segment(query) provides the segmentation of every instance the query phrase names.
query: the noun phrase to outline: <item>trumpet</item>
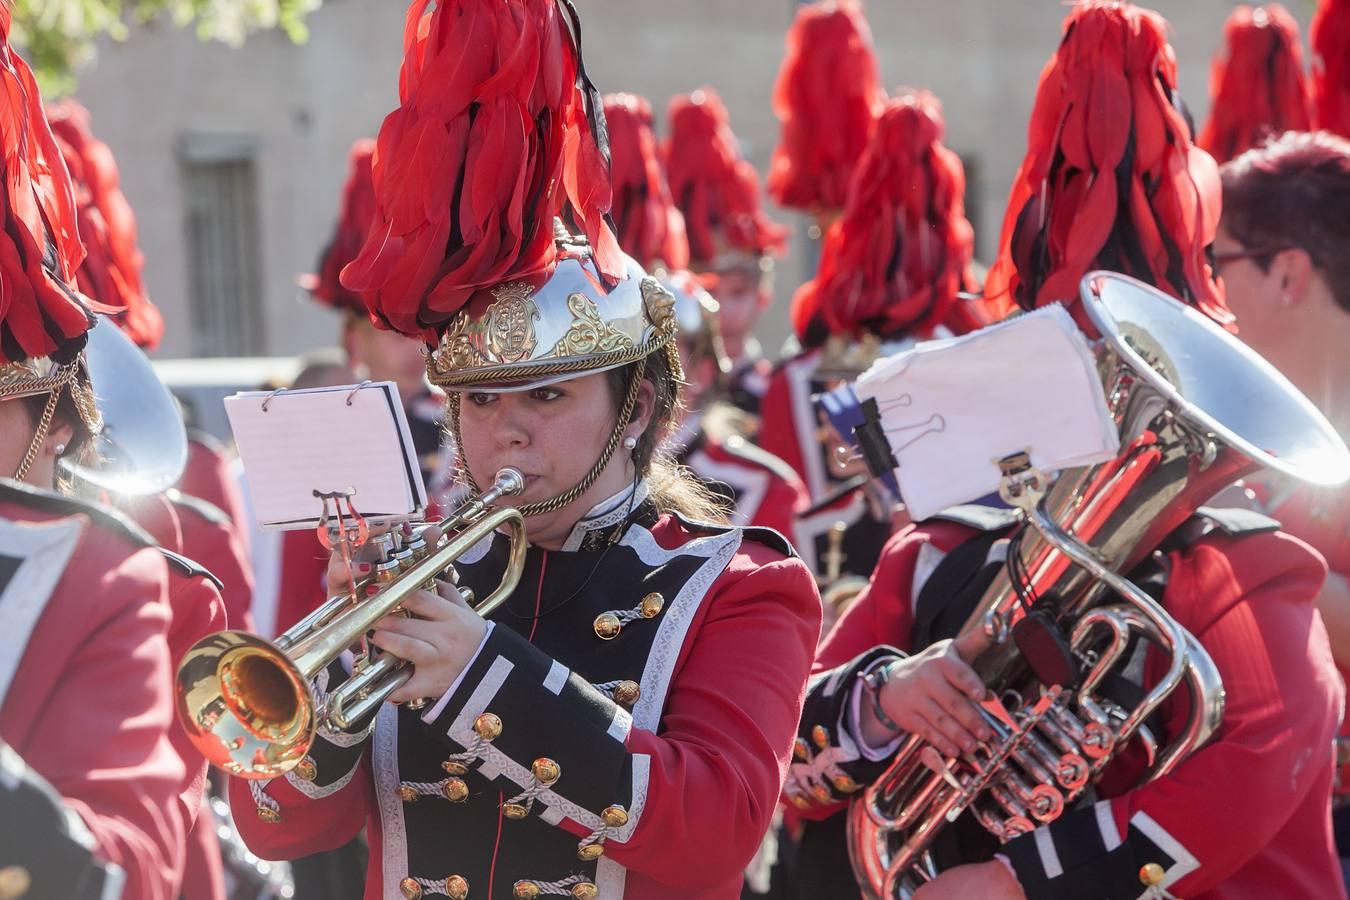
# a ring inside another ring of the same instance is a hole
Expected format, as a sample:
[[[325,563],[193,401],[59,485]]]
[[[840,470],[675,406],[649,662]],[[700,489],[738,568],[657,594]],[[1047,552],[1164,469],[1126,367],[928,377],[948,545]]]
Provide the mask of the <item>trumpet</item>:
[[[310,682],[384,617],[401,611],[403,602],[418,590],[428,589],[472,547],[504,526],[511,532],[508,564],[496,589],[473,609],[487,617],[511,595],[523,572],[526,549],[524,519],[516,508],[490,508],[501,497],[519,494],[525,486],[522,474],[513,468],[502,468],[490,488],[468,500],[435,526],[440,535],[431,549],[420,536],[380,565],[374,575],[356,582],[349,593],[332,597],[273,642],[245,632],[229,630],[209,635],[193,645],[177,668],[176,704],[179,721],[194,745],[209,762],[226,772],[245,779],[268,779],[287,773],[303,759],[320,729],[328,733],[348,732],[412,677],[412,667],[404,660],[383,652],[359,659],[350,677],[324,696]],[[474,600],[468,588],[458,588],[466,603]]]

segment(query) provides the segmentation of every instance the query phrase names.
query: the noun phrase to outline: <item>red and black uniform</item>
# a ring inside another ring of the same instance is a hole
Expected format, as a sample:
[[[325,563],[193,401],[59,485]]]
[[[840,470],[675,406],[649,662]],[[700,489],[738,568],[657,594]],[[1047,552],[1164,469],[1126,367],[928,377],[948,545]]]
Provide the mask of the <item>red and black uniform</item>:
[[[559,552],[529,547],[523,579],[511,599],[492,615],[490,633],[459,680],[440,700],[420,711],[385,704],[367,731],[353,738],[318,739],[308,760],[288,776],[265,783],[232,781],[231,795],[244,838],[264,858],[293,857],[340,845],[366,825],[372,847],[366,897],[462,896],[511,899],[521,883],[532,882],[543,896],[585,896],[591,884],[605,898],[736,898],[744,869],[768,827],[788,759],[820,620],[819,603],[809,574],[783,541],[768,531],[700,525],[654,511],[641,486],[636,500],[625,490],[580,521]],[[505,539],[495,535],[462,563],[459,582],[486,597],[506,563]],[[600,618],[620,623],[615,631],[597,625]]]
[[[1316,554],[1263,517],[1227,510],[1192,520],[1165,543],[1165,563],[1146,563],[1129,576],[1152,594],[1208,650],[1222,677],[1227,699],[1221,727],[1212,739],[1165,776],[1132,788],[1144,767],[1128,750],[1110,764],[1098,786],[1098,799],[1000,847],[980,847],[956,822],[940,838],[954,838],[936,851],[946,864],[977,861],[996,849],[1009,859],[1029,899],[1082,897],[1140,897],[1140,866],[1155,862],[1166,872],[1165,888],[1178,896],[1229,900],[1242,897],[1322,898],[1344,896],[1331,833],[1328,801],[1333,766],[1327,747],[1336,729],[1344,695],[1313,600],[1326,572]],[[1009,529],[994,511],[960,508],[952,518],[905,530],[890,542],[867,590],[841,619],[823,646],[808,696],[787,795],[807,817],[833,817],[832,840],[842,842],[841,809],[846,796],[884,771],[888,759],[863,745],[857,732],[859,676],[879,660],[954,634],[1002,563],[999,548]],[[827,875],[812,861],[832,857],[807,836],[797,884],[818,886]],[[1176,693],[1161,709],[1163,737],[1184,727],[1187,701]],[[805,896],[847,897],[834,872],[836,891]]]
[[[733,435],[725,441],[716,439],[700,428],[701,416],[693,413],[680,429],[680,436],[687,436],[687,442],[676,454],[676,461],[688,468],[731,505],[731,524],[772,529],[793,542],[797,516],[808,506],[808,495],[802,482],[787,464],[741,437]]]
[[[139,528],[106,509],[5,480],[0,485],[0,628],[10,649],[0,661],[0,737],[49,782],[92,833],[94,852],[126,878],[120,896],[164,900],[176,897],[184,860],[187,774],[173,743],[172,666],[166,636],[172,628],[165,557]],[[33,871],[33,896],[62,896],[47,889],[64,873]]]

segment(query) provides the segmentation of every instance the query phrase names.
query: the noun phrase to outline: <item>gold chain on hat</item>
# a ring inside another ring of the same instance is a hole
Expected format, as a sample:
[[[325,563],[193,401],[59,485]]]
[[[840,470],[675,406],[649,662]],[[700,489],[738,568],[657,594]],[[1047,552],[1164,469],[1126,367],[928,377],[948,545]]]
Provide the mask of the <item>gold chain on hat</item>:
[[[36,429],[23,459],[14,476],[14,480],[23,482],[36,459],[37,455],[49,432],[62,389],[73,383],[78,367],[78,363],[71,363],[62,367],[60,379],[51,389]]]

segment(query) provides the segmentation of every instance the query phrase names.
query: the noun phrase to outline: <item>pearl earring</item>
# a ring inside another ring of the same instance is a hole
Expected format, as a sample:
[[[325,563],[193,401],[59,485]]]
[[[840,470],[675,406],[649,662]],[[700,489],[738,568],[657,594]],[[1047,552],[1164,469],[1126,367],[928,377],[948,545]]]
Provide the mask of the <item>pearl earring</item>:
[[[59,457],[65,452],[66,446],[64,443],[59,443],[55,445],[55,455]]]
[[[637,438],[630,436],[624,439],[623,444],[625,449],[631,452],[637,447]]]

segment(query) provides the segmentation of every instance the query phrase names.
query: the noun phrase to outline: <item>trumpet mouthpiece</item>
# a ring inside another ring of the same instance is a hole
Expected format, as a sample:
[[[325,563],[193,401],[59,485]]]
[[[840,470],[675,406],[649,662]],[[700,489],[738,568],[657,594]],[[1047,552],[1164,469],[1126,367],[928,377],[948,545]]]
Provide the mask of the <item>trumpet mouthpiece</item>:
[[[525,485],[524,476],[517,469],[510,467],[504,467],[498,471],[494,479],[493,492],[498,496],[513,496],[523,492]]]

